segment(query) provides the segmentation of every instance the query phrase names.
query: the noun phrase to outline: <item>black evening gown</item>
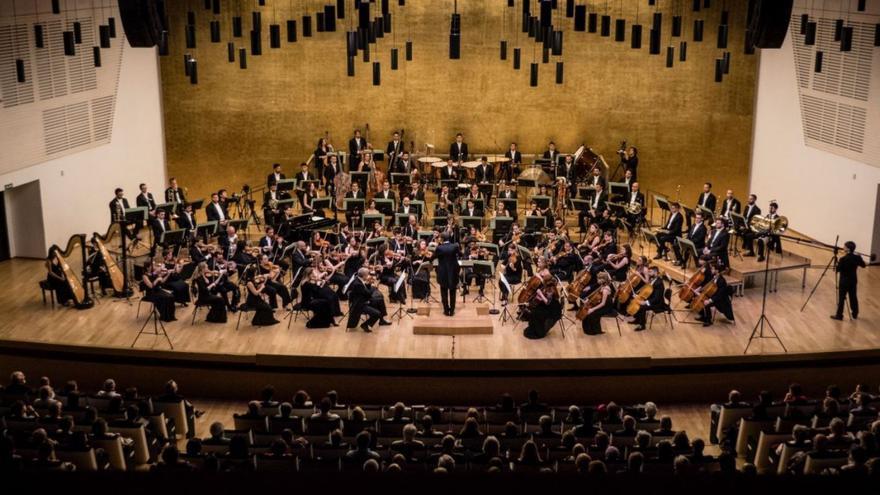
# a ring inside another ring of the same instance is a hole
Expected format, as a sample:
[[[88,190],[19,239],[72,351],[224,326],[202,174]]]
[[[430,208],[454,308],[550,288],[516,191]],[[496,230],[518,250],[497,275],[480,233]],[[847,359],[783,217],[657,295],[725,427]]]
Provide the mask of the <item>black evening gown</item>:
[[[169,322],[176,321],[175,310],[175,299],[173,294],[169,291],[160,287],[156,286],[155,287],[146,289],[146,293],[144,299],[154,304],[162,321]],[[155,284],[156,277],[150,276],[151,282]]]
[[[246,303],[248,307],[255,310],[255,314],[252,320],[252,324],[256,326],[265,326],[277,324],[279,321],[275,319],[271,306],[267,303],[259,296],[248,291]]]
[[[323,297],[319,286],[311,282],[306,282],[301,286],[302,294],[302,306],[312,312],[312,316],[306,323],[306,328],[329,328],[333,322],[333,310],[331,301]]]
[[[226,300],[218,294],[212,294],[208,289],[208,283],[201,278],[197,280],[198,288],[198,299],[197,304],[201,306],[203,305],[210,306],[206,321],[214,323],[227,323]]]
[[[69,285],[66,280],[62,280],[49,276],[47,280],[51,288],[55,293],[56,300],[60,305],[64,305],[69,301],[73,299],[73,293]],[[64,274],[62,267],[50,261],[52,272],[56,275],[63,278]]]

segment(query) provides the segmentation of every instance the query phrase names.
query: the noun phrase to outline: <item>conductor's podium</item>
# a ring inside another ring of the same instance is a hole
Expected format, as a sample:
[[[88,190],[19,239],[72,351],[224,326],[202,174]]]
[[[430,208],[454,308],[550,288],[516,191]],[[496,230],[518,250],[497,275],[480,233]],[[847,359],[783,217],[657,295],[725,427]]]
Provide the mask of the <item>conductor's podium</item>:
[[[490,305],[478,305],[468,302],[466,306],[458,303],[455,315],[451,317],[444,316],[442,306],[438,305],[419,307],[417,315],[413,318],[413,335],[485,335],[493,333],[493,317],[488,313]]]

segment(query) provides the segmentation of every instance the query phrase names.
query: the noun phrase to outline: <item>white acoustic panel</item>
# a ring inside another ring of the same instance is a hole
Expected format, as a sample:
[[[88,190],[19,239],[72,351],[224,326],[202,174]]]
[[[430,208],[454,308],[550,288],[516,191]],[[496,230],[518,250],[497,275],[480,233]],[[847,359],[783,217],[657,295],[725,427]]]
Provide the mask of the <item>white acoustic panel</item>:
[[[811,10],[811,3],[802,0],[797,2],[793,11],[790,28],[804,137],[806,145],[868,164],[880,167],[880,140],[876,139],[880,132],[880,48],[873,46],[876,15],[860,14],[853,9],[847,13],[845,1],[839,7]],[[844,52],[840,50],[840,41],[834,41],[835,22],[838,17],[845,19],[845,25],[853,27],[852,51]],[[807,46],[799,29],[801,16],[809,13],[810,21],[818,23],[815,45]],[[822,65],[820,73],[814,70],[817,51],[822,51]]]
[[[114,1],[97,0],[93,1],[71,0],[64,3],[64,10],[58,15],[51,13],[50,2],[14,0],[15,13],[4,0],[0,9],[0,150],[0,175],[110,142],[122,59],[127,43]],[[101,67],[94,67],[93,48],[99,45],[99,25],[107,24],[109,16],[116,18],[117,36],[111,39],[111,48],[101,49]],[[64,55],[63,31],[73,31],[75,22],[79,23],[82,35],[74,56]],[[21,84],[16,80],[15,59],[24,60],[26,80]],[[37,49],[34,27],[37,23],[43,27],[44,46]]]

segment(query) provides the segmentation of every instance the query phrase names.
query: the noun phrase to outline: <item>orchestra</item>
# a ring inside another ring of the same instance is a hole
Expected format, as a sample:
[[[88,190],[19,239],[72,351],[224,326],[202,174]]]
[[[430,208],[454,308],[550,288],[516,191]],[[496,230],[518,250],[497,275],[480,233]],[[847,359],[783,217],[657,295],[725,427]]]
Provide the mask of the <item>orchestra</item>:
[[[188,304],[191,286],[197,306],[209,308],[207,322],[226,322],[228,312],[253,311],[253,325],[273,325],[284,312],[309,311],[306,328],[333,328],[344,314],[340,302],[348,302],[348,327],[371,333],[375,324],[388,325],[386,301],[402,305],[430,301],[432,288],[439,286],[444,315],[455,316],[458,296],[467,304],[471,289],[476,286],[478,302],[488,302],[487,291],[493,291],[501,306],[516,305],[516,317],[526,323],[525,338],[543,339],[568,311],[573,311],[586,335],[599,335],[602,317],[619,316],[645,331],[646,313],[669,310],[665,282],[671,279],[655,262],[674,252],[672,264],[686,267],[692,252],[681,249],[680,239],[688,239],[696,249],[700,280],[690,285],[688,305],[706,326],[714,321],[712,308],[733,321],[732,302],[724,276],[732,234],[740,237],[749,254],[757,243],[759,260],[767,250],[781,251],[779,234],[760,235],[733,222],[742,213],[748,223],[761,213],[752,194],[743,206],[729,189],[716,212],[716,199],[707,181],[697,199],[694,220],[687,225],[682,205],[671,201],[654,231],[656,257],[634,254],[638,233],[652,223],[647,219],[648,202],[637,180],[638,155],[634,146],[622,148],[623,175],[615,182],[602,167],[558,150],[552,140],[542,155],[541,173],[552,175],[525,192],[517,179],[531,171],[514,142],[503,155],[481,156],[477,162],[467,162],[469,150],[460,132],[451,144],[447,161],[423,162],[396,130],[386,145],[384,163],[378,162],[368,138],[355,131],[346,154],[337,155],[327,136],[320,138],[314,153],[295,176],[297,204],[278,186],[285,178],[281,163],[274,163],[264,187],[246,193],[262,193],[262,215],[255,239],[240,206],[241,197],[222,190],[212,193],[202,215],[215,229],[203,229],[183,188],[172,177],[163,197],[178,206],[173,210],[158,208],[144,183],[136,200],[151,213],[152,252],[140,272],[142,292],[154,303],[163,321],[174,321],[176,305]],[[118,223],[129,206],[120,187],[110,203],[111,218]],[[49,257],[47,267],[53,287],[68,300],[63,275]],[[174,227],[186,233],[182,241],[160,242]],[[371,173],[366,183],[353,179],[345,170]],[[627,190],[609,195],[608,184],[624,183]],[[330,198],[330,211],[315,205],[321,198]],[[772,202],[767,220],[778,218],[776,202]],[[586,207],[577,210],[570,201],[581,196]],[[399,181],[390,174],[407,174],[412,181]],[[344,206],[338,199],[361,200]]]

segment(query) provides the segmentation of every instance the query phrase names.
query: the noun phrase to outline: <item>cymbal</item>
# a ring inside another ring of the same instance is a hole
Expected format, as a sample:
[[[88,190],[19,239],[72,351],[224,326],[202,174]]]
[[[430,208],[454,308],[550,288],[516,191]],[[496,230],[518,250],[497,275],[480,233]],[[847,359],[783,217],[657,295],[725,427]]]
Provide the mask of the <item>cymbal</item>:
[[[511,158],[504,156],[490,156],[486,158],[489,163],[506,163],[512,160],[511,159]]]
[[[478,167],[481,163],[480,161],[470,161],[461,163],[462,167],[470,169],[474,169]]]
[[[442,168],[446,167],[446,162],[439,160],[440,161],[430,162],[430,166],[434,168]]]
[[[433,157],[428,156],[424,157],[421,157],[417,159],[418,162],[425,163],[433,163],[442,161],[442,159],[438,157]]]

